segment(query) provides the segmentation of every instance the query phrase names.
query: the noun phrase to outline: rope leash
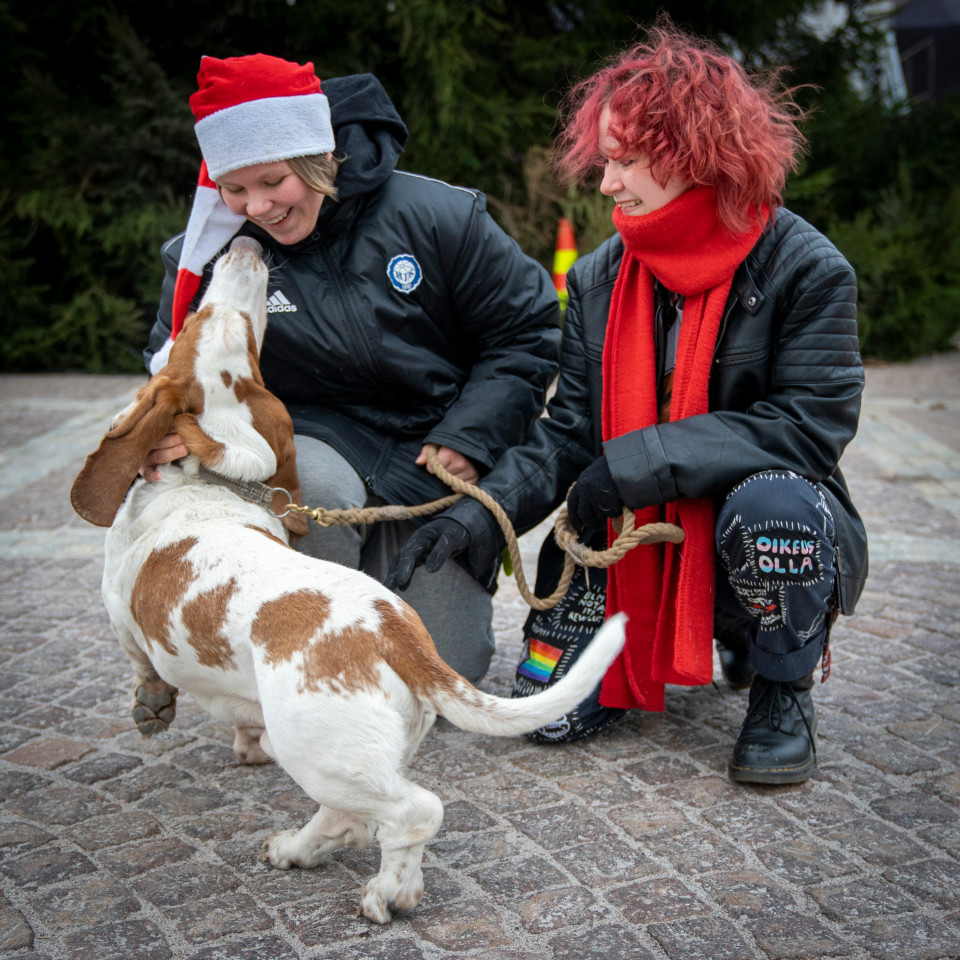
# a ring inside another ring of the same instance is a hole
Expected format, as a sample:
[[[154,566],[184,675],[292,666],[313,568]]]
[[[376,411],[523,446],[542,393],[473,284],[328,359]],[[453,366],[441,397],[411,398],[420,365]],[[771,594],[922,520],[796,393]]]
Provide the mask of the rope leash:
[[[534,610],[546,610],[556,606],[567,592],[577,564],[588,567],[605,568],[610,567],[638,545],[663,542],[680,543],[684,537],[683,531],[671,523],[652,523],[636,528],[634,513],[625,507],[621,519],[615,523],[618,533],[613,543],[606,550],[594,550],[579,541],[576,532],[568,522],[565,504],[560,509],[554,522],[554,538],[564,552],[564,567],[555,590],[547,598],[538,598],[530,588],[523,571],[518,539],[509,518],[501,506],[485,491],[450,474],[438,461],[436,445],[427,445],[427,460],[432,472],[456,492],[452,495],[417,506],[390,505],[375,507],[327,510],[288,504],[286,509],[305,515],[324,527],[409,519],[428,515],[444,509],[466,495],[478,500],[494,515],[504,535],[518,588],[523,599]]]

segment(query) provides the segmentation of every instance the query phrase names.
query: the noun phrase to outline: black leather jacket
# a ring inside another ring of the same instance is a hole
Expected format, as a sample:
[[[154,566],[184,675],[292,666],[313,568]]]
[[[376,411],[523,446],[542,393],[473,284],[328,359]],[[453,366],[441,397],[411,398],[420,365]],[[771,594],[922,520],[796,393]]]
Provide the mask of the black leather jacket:
[[[736,273],[719,333],[709,391],[709,413],[675,422],[656,424],[601,443],[602,353],[612,291],[624,249],[618,234],[575,263],[567,278],[570,300],[566,314],[559,381],[546,418],[537,422],[527,443],[510,451],[481,485],[501,503],[520,531],[528,530],[563,501],[571,484],[596,457],[604,453],[625,504],[635,509],[685,498],[712,497],[719,504],[739,481],[761,470],[791,470],[822,486],[834,513],[837,526],[840,610],[852,613],[867,575],[867,538],[838,466],[842,452],[856,432],[864,379],[857,336],[855,275],[849,264],[825,237],[795,214],[782,208]],[[457,504],[449,513],[471,529],[483,508],[473,502]]]
[[[314,234],[295,245],[279,245],[255,225],[246,223],[240,232],[258,238],[270,267],[267,327],[260,364],[266,385],[289,407],[296,430],[328,442],[349,461],[374,492],[390,503],[417,504],[450,494],[449,488],[414,462],[423,442],[457,449],[485,473],[509,447],[521,443],[542,410],[547,387],[556,372],[560,337],[558,300],[549,274],[498,227],[487,212],[484,194],[393,169],[407,132],[379,83],[370,75],[324,80],[339,152],[347,157],[337,174],[338,202],[324,200]],[[167,340],[181,236],[164,246],[162,256],[167,273],[146,359]],[[393,265],[398,256],[407,273]]]

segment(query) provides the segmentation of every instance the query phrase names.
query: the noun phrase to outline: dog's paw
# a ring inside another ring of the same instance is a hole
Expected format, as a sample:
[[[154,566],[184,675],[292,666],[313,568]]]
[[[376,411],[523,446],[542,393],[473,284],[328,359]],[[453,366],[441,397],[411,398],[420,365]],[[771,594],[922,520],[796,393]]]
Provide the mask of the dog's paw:
[[[152,680],[136,678],[134,684],[134,704],[132,714],[139,732],[145,737],[164,732],[174,720],[178,690],[159,678]]]
[[[372,922],[379,924],[386,924],[391,922],[392,916],[387,904],[386,900],[380,891],[380,887],[377,876],[367,881],[363,889],[358,911],[358,915],[362,915]]]
[[[263,842],[261,859],[278,869],[287,870],[300,865],[297,856],[297,851],[295,842],[298,832],[293,829],[272,834]]]

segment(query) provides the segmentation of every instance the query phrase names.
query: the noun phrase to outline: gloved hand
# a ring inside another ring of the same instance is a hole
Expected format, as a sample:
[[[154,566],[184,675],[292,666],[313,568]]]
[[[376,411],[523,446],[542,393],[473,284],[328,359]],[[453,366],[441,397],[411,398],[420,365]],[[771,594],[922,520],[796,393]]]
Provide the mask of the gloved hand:
[[[588,540],[595,532],[606,528],[605,519],[621,516],[623,508],[621,497],[604,456],[601,456],[582,472],[568,496],[567,503],[568,520],[582,540]]]
[[[427,523],[410,536],[392,563],[384,583],[391,590],[406,589],[416,567],[422,564],[429,573],[435,573],[450,559],[466,551],[470,568],[481,577],[493,564],[502,547],[498,526],[491,514],[484,514],[490,520],[487,529],[468,529],[466,525],[449,517],[439,517]]]

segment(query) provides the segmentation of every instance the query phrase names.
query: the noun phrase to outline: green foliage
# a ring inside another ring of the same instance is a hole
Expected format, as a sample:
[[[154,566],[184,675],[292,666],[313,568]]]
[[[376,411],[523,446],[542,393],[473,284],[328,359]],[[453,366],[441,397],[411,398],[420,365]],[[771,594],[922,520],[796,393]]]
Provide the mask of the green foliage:
[[[47,0],[29,5],[0,0],[5,56],[0,61],[5,133],[0,142],[0,267],[6,282],[0,298],[0,369],[137,370],[162,278],[158,247],[185,225],[200,163],[188,104],[201,54],[232,56],[258,51],[314,63],[321,78],[368,71],[379,77],[412,131],[401,167],[485,190],[494,214],[523,247],[551,269],[558,216],[573,220],[582,256],[612,232],[609,202],[594,190],[574,191],[557,183],[548,155],[561,95],[576,81],[637,38],[663,5],[657,0],[534,0],[525,4],[501,0],[191,0],[189,29],[184,29],[184,4],[171,0],[116,6],[112,0]],[[812,146],[803,171],[791,181],[788,202],[837,241],[861,272],[865,352],[896,355],[899,338],[931,350],[944,339],[931,325],[956,323],[956,196],[960,109],[937,105],[904,111],[862,97],[850,82],[851,70],[871,73],[878,34],[856,5],[846,28],[824,41],[811,36],[800,20],[817,0],[676,0],[668,8],[676,24],[723,41],[753,66],[790,65],[800,100],[813,111],[806,128]]]
[[[875,209],[863,209],[849,221],[837,223],[832,230],[834,240],[856,269],[859,283],[859,316],[861,345],[865,354],[892,360],[906,360],[934,352],[949,350],[960,321],[960,188],[952,189],[944,202],[916,194],[904,164],[898,185],[885,191]]]

